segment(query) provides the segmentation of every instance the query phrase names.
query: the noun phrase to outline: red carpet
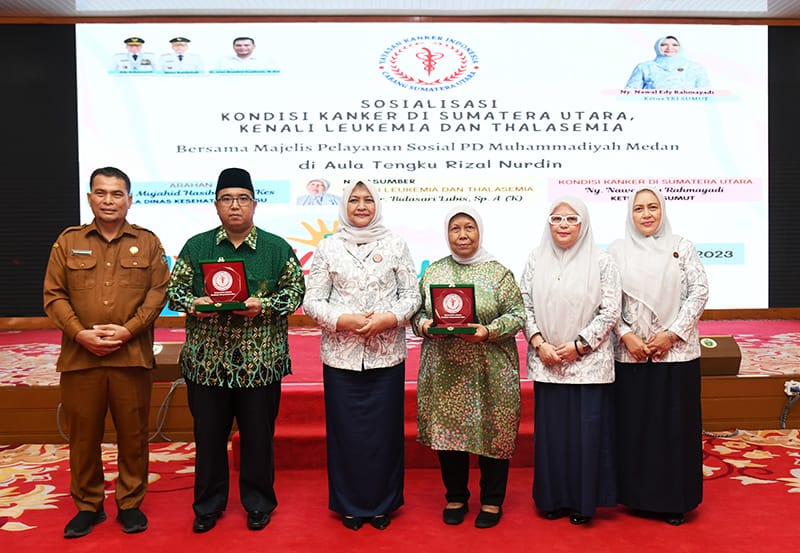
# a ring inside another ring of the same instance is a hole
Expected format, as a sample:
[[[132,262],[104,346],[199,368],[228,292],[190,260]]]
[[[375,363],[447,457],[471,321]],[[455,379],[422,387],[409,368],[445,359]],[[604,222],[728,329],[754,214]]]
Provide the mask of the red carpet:
[[[193,475],[193,444],[178,443],[151,444],[151,487],[143,508],[150,518],[150,530],[130,537],[120,531],[112,496],[105,503],[110,518],[82,540],[64,540],[61,531],[75,511],[68,493],[67,446],[0,446],[0,550],[90,552],[146,550],[150,552],[194,550],[198,552],[275,550],[280,551],[484,551],[652,551],[656,552],[777,551],[793,550],[797,534],[797,514],[800,510],[800,442],[797,430],[749,433],[731,439],[705,438],[705,502],[687,524],[676,529],[661,522],[634,518],[620,509],[603,509],[589,527],[574,527],[564,520],[548,522],[536,515],[530,496],[532,477],[532,401],[525,401],[519,445],[513,461],[504,518],[497,528],[480,531],[471,526],[479,505],[474,498],[467,524],[457,528],[441,524],[442,492],[437,469],[434,453],[416,443],[415,404],[411,393],[406,406],[407,467],[406,503],[384,533],[367,526],[357,533],[345,529],[327,509],[327,491],[322,440],[317,436],[315,450],[303,444],[311,431],[319,434],[322,415],[318,329],[295,328],[290,338],[295,374],[286,379],[278,426],[277,483],[280,504],[271,524],[262,532],[248,532],[233,480],[228,511],[215,530],[202,536],[191,533],[191,491]],[[800,321],[711,321],[700,324],[703,334],[734,334],[745,355],[761,352],[764,364],[775,358],[782,364],[797,367],[796,354]],[[13,363],[41,357],[38,348],[59,343],[57,330],[0,332],[0,355],[7,351]],[[419,356],[418,342],[411,339],[406,386],[413,388]],[[182,341],[183,329],[157,329],[158,341]],[[107,476],[114,478],[115,458],[113,446],[107,446]],[[531,382],[523,381],[523,395],[532,397]]]
[[[89,536],[75,540],[64,540],[61,531],[75,510],[67,494],[66,446],[27,446],[0,449],[0,550],[88,552],[128,551],[167,552],[269,551],[326,552],[351,551],[478,551],[529,552],[595,551],[610,552],[771,552],[795,550],[797,535],[797,514],[800,510],[800,442],[796,431],[746,433],[732,439],[705,439],[705,500],[682,527],[671,527],[662,522],[635,518],[621,509],[603,509],[587,527],[574,527],[565,520],[547,521],[536,515],[530,495],[532,469],[512,468],[502,522],[495,529],[479,530],[471,526],[479,504],[474,497],[470,504],[471,511],[464,526],[450,527],[441,523],[440,512],[444,504],[438,471],[431,469],[407,470],[406,503],[397,513],[390,527],[382,533],[366,525],[359,533],[345,529],[327,507],[326,473],[319,470],[284,470],[277,473],[279,505],[269,526],[262,532],[247,531],[234,480],[228,510],[215,529],[201,536],[191,533],[191,497],[193,452],[191,444],[154,444],[151,448],[151,487],[143,506],[150,519],[150,528],[142,534],[124,535],[114,520],[116,513],[112,496],[105,501],[109,520],[97,526]],[[107,471],[114,471],[114,449],[107,447]],[[472,476],[473,491],[478,474]]]

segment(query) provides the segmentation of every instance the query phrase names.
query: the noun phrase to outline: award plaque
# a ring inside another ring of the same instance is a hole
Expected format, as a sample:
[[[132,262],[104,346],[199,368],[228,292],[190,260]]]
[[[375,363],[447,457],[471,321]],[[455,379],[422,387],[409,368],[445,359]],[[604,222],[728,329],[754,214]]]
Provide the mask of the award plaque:
[[[243,260],[225,260],[221,258],[215,261],[201,261],[205,292],[214,302],[213,304],[204,304],[196,305],[195,309],[202,312],[244,310],[246,309],[245,302],[249,295],[245,270]]]
[[[468,325],[475,322],[475,301],[474,284],[431,284],[430,288],[433,316],[433,323],[427,330],[428,334],[472,334],[476,333],[476,328]]]

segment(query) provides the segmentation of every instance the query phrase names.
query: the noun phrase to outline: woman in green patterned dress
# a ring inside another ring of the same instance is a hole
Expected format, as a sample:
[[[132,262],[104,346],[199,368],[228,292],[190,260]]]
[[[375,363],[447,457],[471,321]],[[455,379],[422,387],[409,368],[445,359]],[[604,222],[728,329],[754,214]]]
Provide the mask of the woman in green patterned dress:
[[[447,504],[443,512],[445,524],[461,524],[468,510],[469,453],[477,454],[480,471],[480,511],[475,521],[477,528],[487,528],[497,525],[502,515],[510,459],[515,449],[520,417],[520,388],[519,359],[515,337],[525,322],[525,310],[520,291],[512,273],[481,247],[483,232],[480,215],[470,206],[461,206],[450,211],[445,220],[445,228],[451,254],[427,266],[420,283],[423,305],[412,320],[414,332],[423,337],[418,384],[418,440],[438,453]],[[428,333],[433,323],[430,284],[474,284],[476,298],[474,334],[441,335]]]

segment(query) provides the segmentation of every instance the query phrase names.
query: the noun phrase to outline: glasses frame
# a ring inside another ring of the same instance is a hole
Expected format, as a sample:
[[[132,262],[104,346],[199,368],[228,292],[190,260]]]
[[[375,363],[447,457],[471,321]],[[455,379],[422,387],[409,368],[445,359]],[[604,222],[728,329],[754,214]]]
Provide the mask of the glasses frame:
[[[243,195],[235,196],[224,195],[221,197],[214,200],[224,207],[228,208],[232,206],[235,201],[240,207],[248,207],[256,200],[251,196],[241,194]]]
[[[563,223],[566,222],[568,226],[576,226],[582,223],[582,219],[580,215],[562,215],[552,214],[548,216],[548,223],[552,226],[559,226]],[[573,224],[568,220],[571,218],[575,218],[576,220]]]

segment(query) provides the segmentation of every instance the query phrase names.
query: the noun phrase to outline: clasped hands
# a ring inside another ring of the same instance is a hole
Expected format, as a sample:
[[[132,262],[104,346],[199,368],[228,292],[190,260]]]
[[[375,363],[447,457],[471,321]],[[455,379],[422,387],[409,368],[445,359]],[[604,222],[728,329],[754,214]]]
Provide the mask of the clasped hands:
[[[99,324],[95,325],[91,328],[82,330],[76,334],[74,340],[83,347],[95,356],[102,357],[112,353],[120,349],[123,344],[131,339],[132,335],[128,329],[120,324]]]
[[[571,362],[576,360],[581,357],[576,348],[574,342],[569,342],[556,345],[546,342],[542,342],[538,348],[538,356],[545,365],[556,365],[565,362]]]
[[[662,358],[672,346],[673,344],[667,331],[662,331],[657,333],[646,342],[639,336],[632,332],[625,334],[622,338],[623,343],[634,358],[638,361],[645,361],[649,358],[654,360]]]
[[[395,315],[391,312],[385,312],[376,314],[373,310],[365,313],[353,313],[341,315],[337,321],[336,330],[344,330],[353,332],[366,338],[370,338],[382,332],[387,329],[397,326],[398,321]]]

